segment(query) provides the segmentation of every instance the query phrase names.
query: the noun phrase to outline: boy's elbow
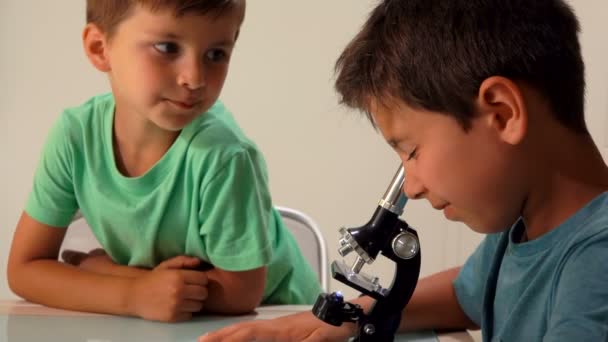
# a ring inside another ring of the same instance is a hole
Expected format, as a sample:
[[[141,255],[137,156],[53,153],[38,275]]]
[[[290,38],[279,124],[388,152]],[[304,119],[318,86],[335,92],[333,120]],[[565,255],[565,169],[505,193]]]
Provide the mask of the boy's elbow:
[[[253,312],[259,306],[256,304],[241,303],[241,305],[235,306],[228,310],[231,312],[227,312],[228,314],[239,315],[245,315]]]
[[[252,296],[251,301],[242,309],[244,309],[244,313],[249,313],[253,311],[262,304],[263,296],[263,288],[261,292],[260,290],[256,295]]]
[[[40,288],[37,284],[41,283],[31,277],[40,273],[40,272],[35,269],[33,263],[30,261],[21,260],[18,258],[12,257],[14,258],[9,257],[9,261],[7,265],[6,276],[9,289],[16,295],[24,299],[32,301],[31,295],[33,291]]]
[[[21,270],[18,266],[14,265],[9,261],[6,274],[7,281],[9,289],[16,295],[20,297],[24,298],[23,289],[23,281],[21,281],[22,277],[20,273]]]
[[[251,298],[241,298],[229,300],[225,302],[210,301],[203,307],[203,311],[211,313],[216,313],[230,315],[243,315],[248,314],[254,311],[261,303],[261,295],[259,299],[251,300]]]
[[[262,303],[266,281],[266,268],[264,267],[255,270],[239,272],[232,272],[215,269],[208,272],[210,281],[208,289],[209,295],[206,305],[206,311],[225,314],[239,315],[251,313]]]
[[[243,297],[239,300],[235,302],[232,308],[232,313],[237,315],[246,314],[253,312],[258,307],[261,305],[263,297],[263,286],[262,289],[249,292],[249,295]]]
[[[267,272],[265,267],[258,271],[258,277],[250,282],[248,286],[248,291],[250,291],[250,296],[248,296],[247,301],[244,306],[245,314],[253,311],[262,304],[263,299],[264,295],[264,291],[266,286],[266,280]]]

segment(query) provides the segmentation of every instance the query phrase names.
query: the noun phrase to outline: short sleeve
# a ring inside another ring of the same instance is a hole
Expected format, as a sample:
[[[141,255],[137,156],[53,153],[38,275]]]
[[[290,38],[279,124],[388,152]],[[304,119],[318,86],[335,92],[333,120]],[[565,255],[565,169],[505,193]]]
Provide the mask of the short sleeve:
[[[209,261],[214,265],[222,269],[233,271],[240,271],[258,268],[268,264],[272,257],[272,247],[268,227],[272,210],[272,204],[268,189],[264,163],[262,157],[253,149],[242,149],[233,155],[201,190],[201,206],[199,214],[199,219],[201,223],[200,232]]]
[[[585,243],[570,254],[561,271],[554,290],[554,295],[546,334],[542,341],[608,341],[608,238]]]
[[[71,221],[78,207],[75,195],[72,177],[72,159],[69,133],[65,126],[64,115],[54,125],[47,138],[34,177],[33,187],[27,200],[25,210],[29,216],[44,224],[57,227],[67,227]]]
[[[464,264],[453,284],[458,301],[465,314],[475,323],[481,327],[482,319],[484,293],[488,277],[494,257],[499,237],[497,233],[485,237],[484,239]]]

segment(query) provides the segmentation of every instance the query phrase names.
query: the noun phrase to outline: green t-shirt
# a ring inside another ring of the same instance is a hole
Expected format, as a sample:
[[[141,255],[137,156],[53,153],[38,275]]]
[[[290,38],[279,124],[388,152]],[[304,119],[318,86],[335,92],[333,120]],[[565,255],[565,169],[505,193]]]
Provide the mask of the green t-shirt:
[[[35,175],[33,188],[26,205],[26,212],[41,223],[58,227],[68,226],[77,210],[81,211],[92,231],[108,254],[119,264],[151,268],[163,261],[179,255],[195,256],[227,271],[242,271],[268,266],[263,304],[312,304],[320,291],[317,277],[304,259],[292,235],[284,226],[271,201],[265,162],[253,142],[244,135],[227,109],[219,102],[184,128],[170,149],[148,172],[139,177],[124,177],[116,167],[113,149],[114,98],[111,94],[94,97],[82,105],[65,111],[51,130]]]

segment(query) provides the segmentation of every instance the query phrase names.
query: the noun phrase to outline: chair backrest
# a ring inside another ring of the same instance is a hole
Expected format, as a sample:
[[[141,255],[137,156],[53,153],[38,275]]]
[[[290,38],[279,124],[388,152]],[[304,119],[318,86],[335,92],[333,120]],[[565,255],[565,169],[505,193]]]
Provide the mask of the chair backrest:
[[[318,277],[324,292],[328,292],[328,260],[326,243],[319,227],[312,218],[300,211],[290,208],[278,206],[276,208],[280,215],[285,225],[293,234],[305,258],[311,265]],[[86,252],[96,248],[102,248],[93,234],[84,218],[78,212],[69,226],[60,251],[60,257],[62,250],[67,249],[76,250]]]
[[[305,258],[311,265],[313,269],[317,274],[319,278],[323,292],[328,292],[328,273],[327,266],[328,262],[326,242],[319,227],[312,218],[300,211],[291,208],[275,206],[280,215],[285,225],[293,234]]]

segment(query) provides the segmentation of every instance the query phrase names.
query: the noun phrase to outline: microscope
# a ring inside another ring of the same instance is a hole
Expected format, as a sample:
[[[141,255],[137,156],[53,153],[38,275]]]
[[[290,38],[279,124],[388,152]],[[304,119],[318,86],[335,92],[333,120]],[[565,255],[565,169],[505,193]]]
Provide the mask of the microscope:
[[[399,218],[407,201],[402,189],[405,177],[405,170],[400,166],[369,222],[359,228],[340,228],[339,254],[343,257],[354,251],[358,257],[351,268],[343,261],[335,261],[330,265],[333,278],[359,291],[375,300],[368,313],[364,313],[362,308],[358,305],[346,302],[340,292],[320,294],[312,310],[314,315],[328,324],[339,326],[345,322],[352,322],[357,324],[357,333],[352,342],[393,342],[395,334],[399,326],[403,310],[411,298],[417,283],[421,266],[420,246],[417,232],[404,221]],[[395,263],[395,273],[390,286],[384,289],[380,284],[378,278],[364,274],[361,270],[365,264],[372,264],[380,253]]]

